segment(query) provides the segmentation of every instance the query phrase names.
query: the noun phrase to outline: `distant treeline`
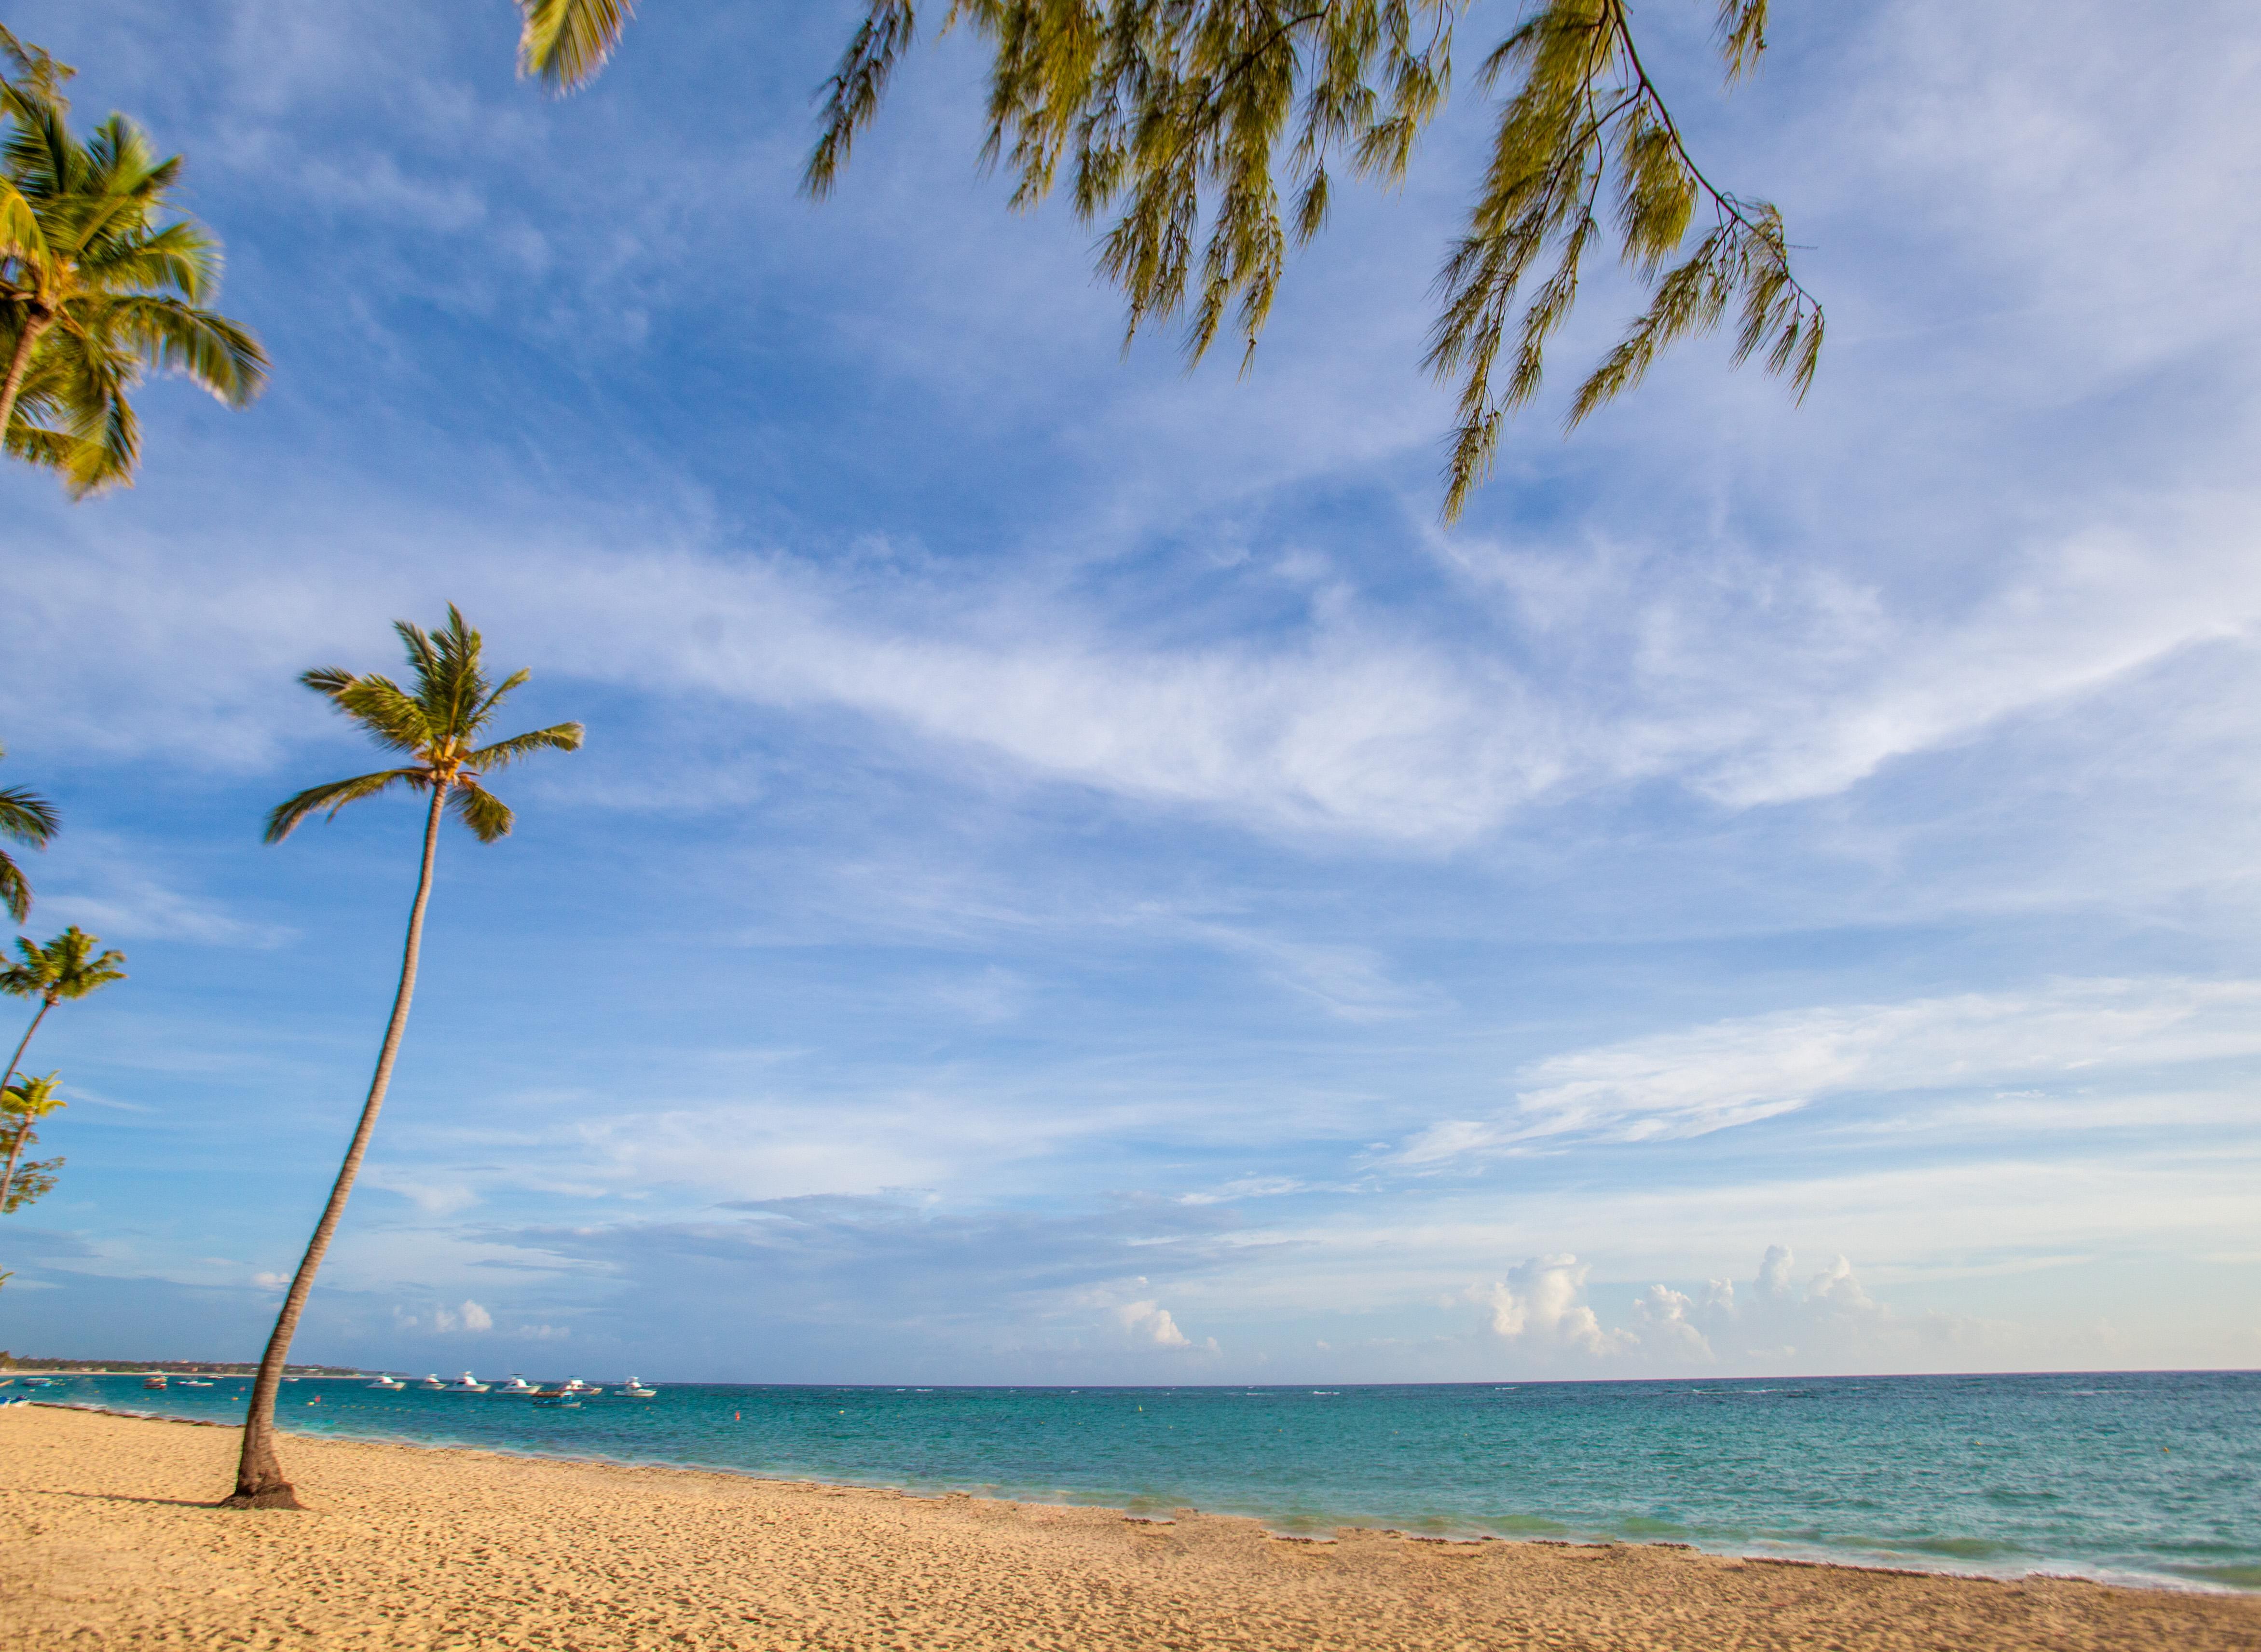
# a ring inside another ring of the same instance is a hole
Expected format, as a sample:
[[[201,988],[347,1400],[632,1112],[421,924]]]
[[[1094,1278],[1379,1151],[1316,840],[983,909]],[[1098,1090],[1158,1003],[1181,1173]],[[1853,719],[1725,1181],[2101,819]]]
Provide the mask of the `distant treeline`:
[[[218,1362],[182,1361],[92,1360],[16,1356],[0,1349],[0,1370],[39,1371],[43,1370],[103,1370],[124,1372],[164,1372],[169,1374],[248,1375],[257,1373],[258,1362]],[[287,1375],[351,1376],[363,1374],[355,1368],[312,1365],[291,1365],[284,1368]]]

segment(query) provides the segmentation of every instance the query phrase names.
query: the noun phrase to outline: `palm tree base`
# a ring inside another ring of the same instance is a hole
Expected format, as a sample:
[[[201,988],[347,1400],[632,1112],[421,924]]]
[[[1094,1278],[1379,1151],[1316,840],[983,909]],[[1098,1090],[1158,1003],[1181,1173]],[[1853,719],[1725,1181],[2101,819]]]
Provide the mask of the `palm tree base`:
[[[235,1493],[214,1506],[224,1509],[282,1509],[303,1511],[304,1507],[296,1498],[291,1483],[276,1480],[256,1490],[239,1489]]]

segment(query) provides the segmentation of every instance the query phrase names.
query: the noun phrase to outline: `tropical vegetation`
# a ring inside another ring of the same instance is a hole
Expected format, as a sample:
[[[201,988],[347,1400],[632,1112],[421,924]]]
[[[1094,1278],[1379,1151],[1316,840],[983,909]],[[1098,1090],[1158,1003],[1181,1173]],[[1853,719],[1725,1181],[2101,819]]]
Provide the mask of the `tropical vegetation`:
[[[0,994],[37,999],[39,1004],[11,1057],[0,1086],[13,1082],[25,1051],[47,1015],[59,1003],[80,1001],[105,986],[126,978],[121,966],[127,961],[123,954],[111,950],[97,951],[102,943],[74,924],[44,945],[21,937],[15,941],[18,960],[0,970]]]
[[[169,205],[183,169],[180,156],[160,159],[144,132],[122,115],[108,116],[83,142],[70,132],[61,84],[70,69],[0,30],[0,51],[15,72],[0,76],[0,113],[7,123],[0,147],[0,446],[17,457],[58,472],[74,498],[131,481],[140,456],[140,424],[129,394],[149,369],[180,373],[232,406],[247,405],[264,386],[268,359],[248,329],[207,306],[218,291],[222,252],[218,240]]]
[[[963,23],[990,47],[987,159],[1014,174],[1013,206],[1030,209],[1052,192],[1065,164],[1078,216],[1112,219],[1099,244],[1099,269],[1127,298],[1128,332],[1185,313],[1188,360],[1199,361],[1230,320],[1247,362],[1272,307],[1289,245],[1311,239],[1327,220],[1338,172],[1388,185],[1405,177],[1420,133],[1448,103],[1461,0],[950,0],[943,27]],[[1640,382],[1663,348],[1736,314],[1735,362],[1757,355],[1802,398],[1816,373],[1825,324],[1821,305],[1794,276],[1785,225],[1776,208],[1717,184],[1698,164],[1640,54],[1628,0],[1533,0],[1478,65],[1476,84],[1499,99],[1489,159],[1467,221],[1444,262],[1425,365],[1456,388],[1459,418],[1446,471],[1445,516],[1455,518],[1492,466],[1504,423],[1540,391],[1547,344],[1572,312],[1590,255],[1608,242],[1647,293],[1646,305],[1569,399],[1569,427]],[[917,29],[915,0],[872,0],[826,90],[822,130],[803,179],[812,195],[829,194]],[[603,66],[630,13],[621,0],[522,0],[521,68],[562,90],[583,84]],[[1768,0],[1719,0],[1717,46],[1730,85],[1756,68],[1765,50]]]
[[[0,1088],[0,1146],[5,1146],[5,1167],[0,1167],[0,1214],[10,1214],[50,1190],[64,1161],[60,1158],[41,1161],[24,1161],[23,1153],[39,1140],[34,1127],[38,1120],[68,1105],[59,1094],[60,1073],[37,1077],[28,1075]]]
[[[579,722],[565,722],[490,743],[484,737],[505,699],[529,679],[523,669],[494,684],[483,665],[481,638],[451,604],[447,624],[432,634],[406,621],[395,622],[411,671],[406,686],[381,675],[331,667],[309,670],[299,681],[325,697],[382,748],[407,758],[402,765],[305,789],[278,805],[269,815],[265,841],[278,844],[314,813],[334,817],[348,805],[402,788],[427,798],[420,866],[392,1008],[360,1117],[327,1202],[284,1297],[256,1377],[242,1438],[236,1486],[226,1505],[244,1508],[299,1507],[275,1451],[274,1408],[292,1336],[367,1150],[402,1041],[414,989],[442,815],[450,810],[480,843],[493,843],[513,830],[513,812],[486,786],[488,775],[542,751],[577,751],[585,733]]]

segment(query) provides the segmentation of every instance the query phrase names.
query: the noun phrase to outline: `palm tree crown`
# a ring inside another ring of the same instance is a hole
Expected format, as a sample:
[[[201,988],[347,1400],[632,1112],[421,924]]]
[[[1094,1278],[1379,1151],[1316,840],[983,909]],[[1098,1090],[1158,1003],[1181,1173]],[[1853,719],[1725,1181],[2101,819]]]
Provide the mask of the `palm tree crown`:
[[[270,813],[265,841],[279,843],[312,812],[336,813],[348,804],[402,786],[420,793],[442,788],[448,806],[481,842],[492,842],[512,830],[513,812],[483,785],[484,775],[541,750],[577,751],[585,733],[579,722],[563,723],[483,745],[477,743],[504,699],[530,677],[519,670],[498,685],[491,685],[481,663],[481,637],[450,604],[448,624],[434,634],[404,621],[394,624],[408,654],[413,681],[409,689],[376,673],[356,674],[341,668],[316,668],[301,674],[301,682],[327,697],[382,747],[410,757],[411,764],[311,787],[285,801]]]
[[[111,949],[95,953],[100,941],[73,925],[48,943],[39,944],[20,937],[15,943],[19,960],[0,971],[0,994],[41,999],[45,1006],[83,998],[100,988],[127,977],[118,966],[126,961],[125,955]]]
[[[125,956],[114,951],[96,952],[100,941],[73,925],[51,941],[41,945],[22,937],[16,941],[18,961],[0,970],[0,994],[39,999],[39,1004],[0,1077],[0,1091],[14,1081],[25,1050],[47,1013],[59,1002],[82,999],[101,988],[125,978]]]
[[[249,330],[204,306],[216,292],[221,260],[219,242],[187,219],[160,222],[183,166],[179,157],[159,160],[145,133],[120,114],[107,118],[83,144],[70,133],[53,63],[47,73],[0,79],[0,111],[11,126],[0,154],[0,445],[20,458],[59,470],[74,497],[130,480],[139,453],[138,421],[127,397],[146,368],[178,371],[231,406],[246,405],[264,386],[267,359]],[[28,62],[11,36],[9,56]]]
[[[25,788],[0,787],[0,836],[27,846],[44,849],[60,826],[56,809],[44,799]],[[0,904],[18,924],[29,915],[32,891],[20,869],[4,850],[0,850]]]
[[[43,1075],[26,1074],[7,1085],[0,1094],[0,1118],[36,1120],[68,1105],[60,1095],[60,1073],[56,1072]]]

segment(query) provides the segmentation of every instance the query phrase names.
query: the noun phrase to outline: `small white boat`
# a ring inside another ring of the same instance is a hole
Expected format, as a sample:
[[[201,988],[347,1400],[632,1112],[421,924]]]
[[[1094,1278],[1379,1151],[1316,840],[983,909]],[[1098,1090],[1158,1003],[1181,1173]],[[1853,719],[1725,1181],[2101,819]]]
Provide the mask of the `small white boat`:
[[[448,1385],[437,1377],[436,1374],[431,1374],[418,1385],[420,1390],[433,1391],[445,1391]]]
[[[614,1389],[615,1396],[639,1398],[649,1398],[656,1397],[656,1390],[641,1384],[637,1377],[632,1375],[624,1385]]]
[[[470,1371],[464,1371],[457,1381],[445,1385],[446,1390],[452,1393],[477,1394],[489,1392],[489,1385],[477,1382]]]
[[[178,1386],[191,1388],[208,1388],[213,1386],[212,1383],[207,1380],[190,1378],[183,1378],[178,1380]]]
[[[534,1385],[528,1383],[521,1375],[513,1373],[506,1383],[492,1385],[492,1391],[500,1396],[528,1397],[538,1391]]]
[[[570,1378],[562,1386],[561,1392],[566,1395],[588,1397],[600,1395],[603,1390],[585,1383],[577,1375]]]
[[[378,1375],[377,1380],[367,1385],[370,1390],[399,1390],[406,1388],[406,1383],[387,1374]]]

